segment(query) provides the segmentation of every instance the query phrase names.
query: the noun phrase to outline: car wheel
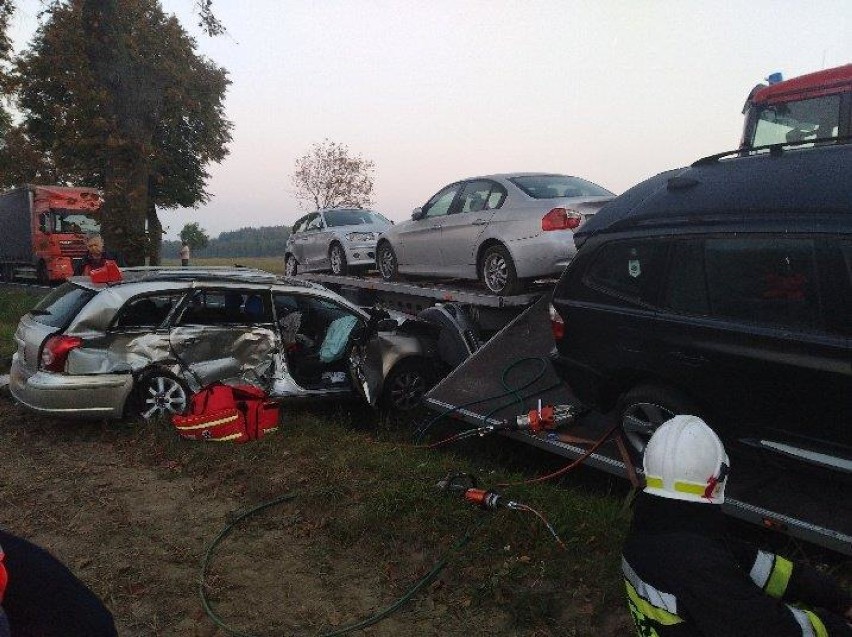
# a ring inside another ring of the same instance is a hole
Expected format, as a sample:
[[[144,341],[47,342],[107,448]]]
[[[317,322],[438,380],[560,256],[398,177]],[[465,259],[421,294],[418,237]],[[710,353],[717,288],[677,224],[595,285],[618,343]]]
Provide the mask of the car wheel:
[[[641,456],[651,436],[662,423],[677,415],[687,414],[701,416],[693,402],[675,390],[655,385],[640,385],[625,393],[618,402],[617,411],[626,438],[630,446]]]
[[[483,255],[480,267],[481,279],[486,288],[493,293],[502,296],[516,294],[521,291],[521,283],[518,278],[513,260],[508,250],[503,245],[496,245],[487,249]]]
[[[293,255],[288,255],[285,260],[285,276],[289,277],[296,276],[298,271],[298,263]]]
[[[425,361],[408,359],[398,362],[386,378],[383,386],[381,402],[384,409],[405,412],[410,411],[421,405],[424,396],[431,386],[432,378],[431,369]]]
[[[133,408],[133,413],[147,420],[165,418],[186,413],[189,405],[189,391],[185,383],[169,372],[162,370],[155,370],[143,374],[137,382],[134,389],[135,397]]]
[[[377,263],[379,271],[383,279],[387,281],[393,281],[398,279],[398,261],[392,246],[387,241],[379,245],[377,253]]]
[[[329,259],[332,273],[336,275],[346,275],[348,272],[348,265],[345,252],[342,246],[338,242],[331,245],[329,253]]]
[[[46,265],[44,261],[39,261],[37,268],[37,280],[38,284],[44,286],[49,285],[50,281]]]

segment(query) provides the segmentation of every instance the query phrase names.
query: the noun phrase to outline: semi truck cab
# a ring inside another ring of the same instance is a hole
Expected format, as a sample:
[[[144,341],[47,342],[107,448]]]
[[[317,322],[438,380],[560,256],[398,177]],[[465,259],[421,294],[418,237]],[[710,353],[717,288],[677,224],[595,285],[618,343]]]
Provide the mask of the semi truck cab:
[[[768,77],[769,84],[761,84],[755,87],[747,99],[743,109],[745,119],[740,148],[745,150],[768,145],[810,141],[827,142],[852,135],[852,63],[784,80],[776,73]]]

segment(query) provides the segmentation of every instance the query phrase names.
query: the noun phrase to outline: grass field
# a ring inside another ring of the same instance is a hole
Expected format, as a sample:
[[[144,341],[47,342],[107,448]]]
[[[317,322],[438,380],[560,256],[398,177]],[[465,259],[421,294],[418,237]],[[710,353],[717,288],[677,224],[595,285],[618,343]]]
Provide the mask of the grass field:
[[[16,348],[13,339],[19,318],[36,304],[40,297],[37,295],[18,292],[7,292],[0,289],[0,373],[4,373],[9,369],[10,359]]]
[[[194,266],[228,266],[239,265],[261,269],[280,275],[284,273],[284,261],[283,256],[279,257],[264,257],[244,258],[240,257],[228,258],[194,258],[189,262]],[[180,259],[163,259],[163,265],[173,266],[180,265]]]

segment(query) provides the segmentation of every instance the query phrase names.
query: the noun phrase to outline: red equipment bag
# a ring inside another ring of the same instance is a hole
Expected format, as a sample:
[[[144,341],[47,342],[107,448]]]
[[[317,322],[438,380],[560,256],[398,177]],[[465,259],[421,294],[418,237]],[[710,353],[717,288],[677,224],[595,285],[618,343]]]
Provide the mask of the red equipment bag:
[[[278,405],[267,400],[267,396],[262,390],[250,385],[231,386],[218,383],[204,388],[191,397],[188,414],[173,416],[172,421],[180,436],[187,439],[223,442],[228,441],[241,443],[260,438],[267,434],[277,430],[279,412]]]

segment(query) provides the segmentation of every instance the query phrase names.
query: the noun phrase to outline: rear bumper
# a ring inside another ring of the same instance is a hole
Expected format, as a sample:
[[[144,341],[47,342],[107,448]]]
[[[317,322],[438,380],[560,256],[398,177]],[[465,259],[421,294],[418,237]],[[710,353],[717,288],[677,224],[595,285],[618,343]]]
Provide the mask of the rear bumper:
[[[507,246],[512,254],[517,274],[520,279],[547,276],[559,276],[577,252],[573,239],[573,232],[569,230],[556,230],[558,231],[541,232],[538,236],[507,242]]]
[[[128,374],[102,374],[77,376],[39,371],[33,373],[20,364],[16,353],[11,364],[9,388],[14,398],[28,408],[38,412],[52,415],[86,419],[122,418],[125,403],[133,387],[133,377]]]

